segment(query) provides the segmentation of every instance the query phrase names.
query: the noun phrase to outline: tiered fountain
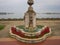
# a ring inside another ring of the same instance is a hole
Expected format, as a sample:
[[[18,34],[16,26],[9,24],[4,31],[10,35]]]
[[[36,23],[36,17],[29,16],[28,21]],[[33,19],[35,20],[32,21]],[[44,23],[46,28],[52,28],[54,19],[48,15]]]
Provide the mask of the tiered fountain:
[[[44,41],[51,33],[51,29],[50,28],[46,26],[38,25],[36,23],[36,13],[33,9],[32,4],[33,6],[34,2],[33,0],[28,0],[28,2],[27,2],[29,6],[28,10],[25,14],[24,17],[24,21],[25,25],[15,26],[11,27],[10,32],[11,37],[15,38],[20,41],[28,43],[35,43]]]

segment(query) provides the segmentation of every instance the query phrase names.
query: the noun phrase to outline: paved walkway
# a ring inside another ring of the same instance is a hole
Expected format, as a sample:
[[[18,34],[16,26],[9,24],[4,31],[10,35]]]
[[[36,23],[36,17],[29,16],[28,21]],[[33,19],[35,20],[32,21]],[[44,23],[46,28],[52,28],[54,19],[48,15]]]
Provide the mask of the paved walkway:
[[[39,43],[31,44],[20,42],[15,39],[11,38],[0,38],[0,45],[60,45],[60,36],[54,36],[52,37],[51,37],[47,39],[43,42]]]
[[[7,25],[4,29],[0,31],[0,38],[5,37],[10,37],[8,36],[9,34],[9,25]]]

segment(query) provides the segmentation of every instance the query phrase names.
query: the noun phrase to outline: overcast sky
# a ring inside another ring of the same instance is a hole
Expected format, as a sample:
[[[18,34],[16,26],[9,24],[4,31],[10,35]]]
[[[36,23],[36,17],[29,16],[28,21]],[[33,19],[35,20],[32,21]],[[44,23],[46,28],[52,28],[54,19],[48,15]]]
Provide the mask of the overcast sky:
[[[12,12],[17,14],[21,14],[21,15],[25,12],[27,11],[28,7],[27,2],[26,4],[27,0],[0,0],[0,12]],[[35,2],[33,6],[35,11],[38,13],[43,12],[52,12],[50,11],[56,12],[60,12],[60,0],[34,0]]]

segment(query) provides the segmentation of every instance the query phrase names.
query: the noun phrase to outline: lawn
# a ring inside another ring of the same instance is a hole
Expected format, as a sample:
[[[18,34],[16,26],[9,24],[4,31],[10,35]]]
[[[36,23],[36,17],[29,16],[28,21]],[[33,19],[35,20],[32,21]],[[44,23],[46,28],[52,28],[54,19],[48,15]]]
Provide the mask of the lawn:
[[[36,32],[40,30],[38,29],[41,29],[45,26],[37,25],[36,29],[35,29],[32,31],[30,32]],[[27,32],[29,32],[29,27],[28,29],[24,29],[26,28],[22,25],[18,26],[17,27],[21,29],[22,29]]]
[[[4,29],[5,25],[0,25],[0,30]]]

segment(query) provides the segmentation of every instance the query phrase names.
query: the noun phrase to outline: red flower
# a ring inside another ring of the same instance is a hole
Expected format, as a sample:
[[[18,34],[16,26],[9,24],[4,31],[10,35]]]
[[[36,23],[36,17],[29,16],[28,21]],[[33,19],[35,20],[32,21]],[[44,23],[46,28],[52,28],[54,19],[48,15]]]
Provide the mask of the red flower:
[[[12,33],[16,34],[14,33],[16,33],[16,28],[12,27],[11,28]]]
[[[49,32],[49,27],[46,27],[45,29],[45,33],[49,33],[50,31]]]
[[[41,32],[41,36],[42,36],[47,33],[49,33],[49,27],[47,27]]]
[[[45,33],[45,31],[43,30],[40,35],[43,36]]]
[[[20,31],[16,31],[17,29],[13,27],[11,27],[11,29],[12,33],[20,36],[23,37],[25,36],[24,33],[23,33],[19,30]]]
[[[26,36],[23,34],[25,33],[23,33],[20,31],[16,33],[18,35],[22,37]]]

